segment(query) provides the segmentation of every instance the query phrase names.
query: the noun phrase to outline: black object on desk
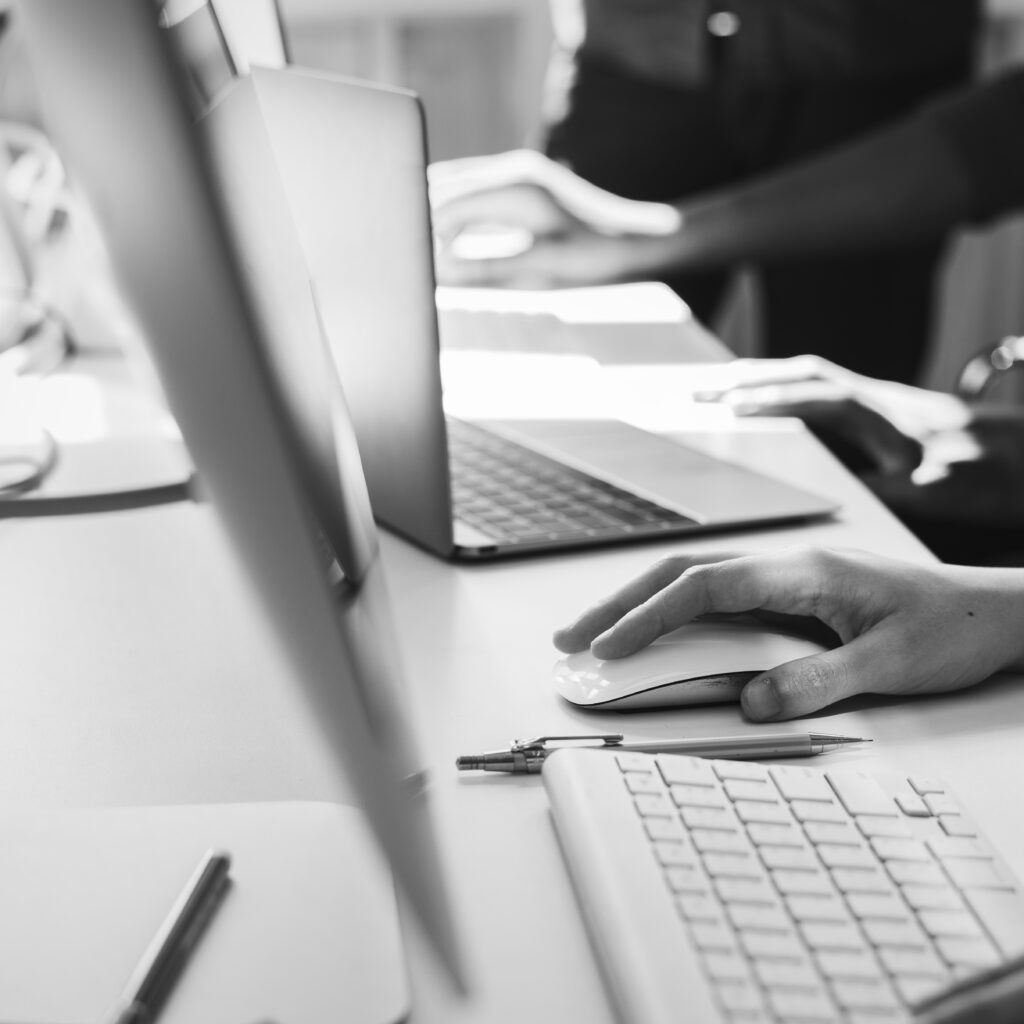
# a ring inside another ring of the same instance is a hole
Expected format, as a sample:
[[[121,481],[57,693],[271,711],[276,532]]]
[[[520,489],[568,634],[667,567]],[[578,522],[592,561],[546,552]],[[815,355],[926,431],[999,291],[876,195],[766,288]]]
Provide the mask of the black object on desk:
[[[230,857],[226,854],[207,851],[133,971],[110,1018],[111,1024],[139,1024],[153,1020],[223,895],[229,881]]]

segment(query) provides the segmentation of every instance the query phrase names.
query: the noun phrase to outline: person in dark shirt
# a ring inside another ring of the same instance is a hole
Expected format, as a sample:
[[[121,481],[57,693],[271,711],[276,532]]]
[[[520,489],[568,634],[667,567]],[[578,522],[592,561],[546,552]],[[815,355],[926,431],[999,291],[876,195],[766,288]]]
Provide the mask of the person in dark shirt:
[[[577,39],[565,40],[551,79],[568,84],[548,105],[557,107],[543,148],[548,156],[600,188],[631,199],[677,202],[723,189],[834,147],[896,119],[937,94],[965,84],[971,71],[978,0],[698,0],[551,0],[555,25],[575,23]],[[934,273],[944,245],[940,233],[868,251],[840,252],[759,264],[766,355],[779,357],[812,351],[866,375],[913,381],[930,337]],[[735,267],[720,264],[675,269],[663,277],[706,323],[715,315]]]

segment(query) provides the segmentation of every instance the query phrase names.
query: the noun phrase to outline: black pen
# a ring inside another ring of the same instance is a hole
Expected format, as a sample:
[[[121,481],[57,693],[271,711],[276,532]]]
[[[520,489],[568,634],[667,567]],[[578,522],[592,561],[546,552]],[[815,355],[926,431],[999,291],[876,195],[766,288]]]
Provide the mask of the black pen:
[[[218,904],[229,882],[230,856],[210,850],[204,856],[132,972],[110,1017],[111,1024],[139,1024],[153,1020]]]

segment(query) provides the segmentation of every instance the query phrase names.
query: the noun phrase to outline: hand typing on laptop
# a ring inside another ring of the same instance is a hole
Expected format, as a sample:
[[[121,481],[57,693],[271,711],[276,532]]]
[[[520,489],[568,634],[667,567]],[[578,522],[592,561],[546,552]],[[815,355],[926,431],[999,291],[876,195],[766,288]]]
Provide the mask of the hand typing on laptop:
[[[728,403],[739,416],[797,416],[946,562],[994,563],[1024,544],[1024,412],[1014,405],[967,401],[956,396],[862,376],[813,355],[777,360],[736,360],[722,368],[714,384],[697,397]]]
[[[666,559],[584,612],[574,623],[554,633],[555,646],[568,653],[590,648],[597,657],[608,659],[627,656],[698,615],[709,613],[752,613],[764,616],[796,616],[817,620],[836,633],[842,643],[833,650],[780,665],[752,679],[741,693],[743,712],[754,721],[776,721],[812,713],[836,701],[859,694],[934,693],[969,687],[1004,669],[1024,670],[1024,570],[918,565],[863,552],[806,547],[753,555],[707,553]]]

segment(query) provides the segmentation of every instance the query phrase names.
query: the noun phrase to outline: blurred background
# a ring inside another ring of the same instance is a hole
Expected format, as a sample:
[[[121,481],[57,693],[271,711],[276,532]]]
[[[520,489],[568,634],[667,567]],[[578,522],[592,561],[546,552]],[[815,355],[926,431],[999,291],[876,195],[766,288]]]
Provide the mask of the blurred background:
[[[572,43],[575,27],[570,21],[553,26],[547,0],[278,0],[290,35],[291,59],[298,64],[407,86],[421,93],[427,112],[431,159],[495,152],[536,143],[542,119],[544,82],[554,41]],[[921,383],[944,390],[951,388],[965,360],[976,350],[1009,333],[1024,333],[1024,217],[1016,217],[987,230],[965,232],[950,252],[930,360]],[[1010,64],[1024,62],[1024,0],[987,0],[986,28],[978,56],[978,75],[988,75]],[[715,328],[739,354],[758,354],[757,294],[750,278],[739,278],[732,302]]]
[[[538,142],[550,56],[556,41],[571,44],[576,29],[570,17],[553,26],[547,0],[277,0],[276,6],[286,26],[290,60],[299,65],[410,87],[421,94],[427,113],[430,157],[436,159],[495,152]],[[988,229],[963,233],[949,254],[930,360],[921,383],[945,390],[950,388],[968,355],[1010,333],[1024,333],[1024,217],[1014,217]],[[986,27],[978,55],[978,75],[987,75],[1024,60],[1024,0],[986,0]],[[246,51],[275,60],[274,0],[217,0],[222,19],[247,35]],[[755,285],[741,277],[724,315],[712,326],[738,354],[758,355],[758,305]],[[0,115],[6,123],[33,124],[30,89],[19,69],[20,56],[15,32],[0,38]],[[0,252],[0,259],[13,266],[20,257]],[[172,0],[194,6],[203,0]]]

